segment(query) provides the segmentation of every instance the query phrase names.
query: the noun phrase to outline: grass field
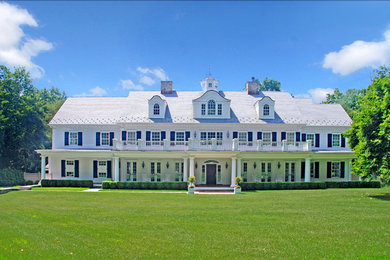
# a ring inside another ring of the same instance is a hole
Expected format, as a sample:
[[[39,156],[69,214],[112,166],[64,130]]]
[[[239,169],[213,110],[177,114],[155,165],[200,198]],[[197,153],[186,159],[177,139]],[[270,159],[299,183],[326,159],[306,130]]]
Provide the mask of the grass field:
[[[11,192],[0,196],[0,258],[55,259],[72,257],[79,259],[166,258],[249,258],[294,259],[343,258],[354,259],[381,258],[386,259],[390,258],[390,201],[373,198],[370,196],[390,193],[390,187],[380,189],[342,189],[246,192],[240,195],[189,195],[182,193],[152,193],[121,191],[101,192],[84,192],[77,190],[65,190],[59,191],[39,189]]]

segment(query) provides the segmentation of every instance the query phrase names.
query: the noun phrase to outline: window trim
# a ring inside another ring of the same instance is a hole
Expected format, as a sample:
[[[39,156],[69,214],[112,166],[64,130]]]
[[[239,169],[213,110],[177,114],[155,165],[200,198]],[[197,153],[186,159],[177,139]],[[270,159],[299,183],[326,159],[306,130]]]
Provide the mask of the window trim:
[[[262,135],[262,141],[263,145],[267,145],[267,146],[272,144],[272,132],[268,131],[267,132],[263,132]],[[269,134],[269,141],[265,141],[265,138],[266,134]]]
[[[160,115],[160,105],[157,103],[155,103],[153,107],[153,115]]]
[[[161,145],[161,132],[159,131],[151,131],[150,140],[151,144],[154,145]],[[154,133],[155,134],[158,134],[158,140],[155,139],[157,138],[153,138]]]
[[[248,143],[248,132],[246,131],[239,131],[237,135],[238,139],[239,145],[247,145]],[[241,138],[240,139],[240,134],[245,134],[245,141],[244,139],[240,140]]]
[[[341,175],[341,161],[331,161],[331,178],[342,178],[340,177]],[[334,165],[337,164],[338,164],[338,174],[337,176],[334,170]]]
[[[69,146],[77,146],[78,144],[78,132],[73,131],[69,131]],[[73,134],[75,135],[75,138],[72,138],[72,133]],[[72,143],[72,139],[76,142],[74,143]]]
[[[341,147],[341,137],[342,139],[341,133],[332,133],[332,147]],[[335,136],[338,136],[338,145],[334,145]]]
[[[314,133],[306,133],[306,143],[309,139],[309,135],[313,135],[313,137],[311,147],[314,147],[315,146],[316,138],[316,134]]]
[[[75,160],[66,160],[65,163],[65,177],[75,177]]]
[[[97,163],[97,174],[98,178],[107,178],[107,161],[105,160],[98,160]],[[102,162],[102,166],[101,164]],[[102,173],[102,177],[101,175]]]
[[[270,114],[270,106],[268,104],[264,104],[263,107],[263,116],[269,116]]]
[[[110,132],[108,131],[109,132],[105,131],[101,131],[103,132],[100,132],[100,145],[103,146],[110,146]],[[103,141],[103,134],[107,134],[108,138],[107,136],[107,144],[104,144]]]
[[[215,100],[211,99],[207,102],[207,115],[215,116],[216,114],[216,104]],[[214,107],[211,107],[212,106]]]
[[[126,133],[126,143],[129,144],[136,144],[137,142],[137,131],[133,130],[128,130]],[[134,140],[131,140],[129,134],[132,133],[134,134]]]
[[[286,144],[289,145],[295,145],[296,139],[295,140],[296,136],[295,132],[288,131],[287,133],[286,131],[286,137],[285,141],[286,139]],[[289,135],[292,136],[292,140],[293,140],[292,142],[288,140],[288,137]]]

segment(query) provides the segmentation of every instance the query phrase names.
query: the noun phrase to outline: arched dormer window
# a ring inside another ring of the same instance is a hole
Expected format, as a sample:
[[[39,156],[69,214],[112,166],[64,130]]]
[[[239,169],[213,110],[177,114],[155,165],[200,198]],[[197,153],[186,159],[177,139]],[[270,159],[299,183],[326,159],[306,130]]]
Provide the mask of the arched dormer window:
[[[265,104],[263,107],[263,116],[269,116],[270,112],[270,108],[268,104]]]
[[[159,115],[160,113],[160,108],[159,104],[155,104],[153,108],[153,114],[155,115]]]
[[[208,115],[215,115],[216,109],[216,105],[214,100],[209,100],[208,103]]]

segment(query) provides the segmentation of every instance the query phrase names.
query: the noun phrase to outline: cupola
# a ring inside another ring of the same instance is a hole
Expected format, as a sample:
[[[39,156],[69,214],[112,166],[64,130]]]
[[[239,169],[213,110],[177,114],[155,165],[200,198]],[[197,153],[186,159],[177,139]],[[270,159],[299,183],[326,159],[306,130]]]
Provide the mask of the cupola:
[[[203,90],[203,92],[206,92],[210,90],[218,91],[218,80],[215,79],[211,77],[209,77],[201,81],[201,86]]]

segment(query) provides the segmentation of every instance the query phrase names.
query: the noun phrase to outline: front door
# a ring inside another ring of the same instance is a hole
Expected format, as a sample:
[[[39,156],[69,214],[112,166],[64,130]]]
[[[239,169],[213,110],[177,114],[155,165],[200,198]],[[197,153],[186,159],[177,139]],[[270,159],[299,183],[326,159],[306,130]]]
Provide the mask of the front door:
[[[207,171],[206,184],[209,185],[216,185],[216,164],[207,164],[206,173]]]

